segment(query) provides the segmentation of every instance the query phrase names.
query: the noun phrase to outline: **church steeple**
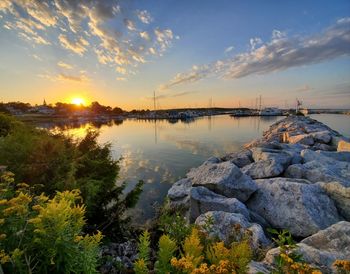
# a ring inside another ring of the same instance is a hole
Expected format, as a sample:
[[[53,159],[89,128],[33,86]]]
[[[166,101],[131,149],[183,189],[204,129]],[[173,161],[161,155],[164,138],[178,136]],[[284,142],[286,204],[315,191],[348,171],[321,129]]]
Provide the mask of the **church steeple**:
[[[44,97],[43,104],[45,107],[47,104],[45,99]]]

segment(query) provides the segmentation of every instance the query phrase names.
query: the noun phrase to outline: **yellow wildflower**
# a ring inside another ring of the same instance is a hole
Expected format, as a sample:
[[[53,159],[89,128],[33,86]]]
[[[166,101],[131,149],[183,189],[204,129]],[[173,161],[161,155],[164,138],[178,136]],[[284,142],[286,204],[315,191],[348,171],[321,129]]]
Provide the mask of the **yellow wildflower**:
[[[0,263],[3,264],[4,264],[10,261],[10,256],[7,255],[4,250],[0,250]]]
[[[33,208],[32,209],[37,211],[41,211],[39,210],[43,209],[43,207],[39,205],[35,205],[31,207]]]
[[[84,237],[79,235],[77,235],[74,240],[74,242],[78,242],[84,239]]]
[[[9,202],[5,199],[1,199],[0,202],[0,207],[2,205],[6,205],[7,202]]]

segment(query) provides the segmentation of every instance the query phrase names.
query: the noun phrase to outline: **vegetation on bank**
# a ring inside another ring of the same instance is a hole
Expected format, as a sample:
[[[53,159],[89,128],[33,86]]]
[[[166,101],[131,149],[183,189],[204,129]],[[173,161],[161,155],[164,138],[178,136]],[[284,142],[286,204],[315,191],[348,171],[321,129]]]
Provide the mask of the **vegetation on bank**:
[[[0,114],[0,165],[6,166],[6,170],[10,171],[15,174],[14,179],[16,183],[26,182],[30,187],[35,187],[35,195],[43,192],[51,197],[58,191],[79,189],[86,207],[87,226],[93,229],[100,229],[103,233],[120,240],[128,230],[124,226],[128,221],[124,213],[126,209],[134,206],[142,186],[141,181],[135,189],[125,196],[123,192],[125,185],[115,186],[119,170],[118,160],[112,158],[110,144],[101,145],[97,143],[98,132],[88,131],[83,139],[75,140],[62,134],[55,134],[23,124],[11,117]]]
[[[55,134],[26,125],[7,115],[0,114],[0,168],[1,172],[0,203],[0,262],[6,272],[25,273],[68,273],[73,272],[92,273],[96,272],[98,249],[103,234],[108,241],[122,241],[130,237],[132,231],[128,225],[128,218],[125,213],[127,209],[135,205],[142,186],[142,181],[129,194],[124,194],[125,184],[117,187],[116,182],[119,170],[118,161],[112,158],[110,144],[100,145],[97,142],[98,133],[90,130],[82,140],[75,140],[62,134]],[[94,234],[89,237],[88,232]]]
[[[4,172],[0,180],[0,226],[1,230],[0,239],[0,262],[6,273],[95,273],[98,263],[98,247],[103,235],[99,231],[92,235],[84,234],[83,229],[85,222],[85,206],[79,203],[81,198],[78,190],[58,192],[51,198],[44,194],[38,195],[33,194],[33,188],[24,183],[15,183],[12,172]]]

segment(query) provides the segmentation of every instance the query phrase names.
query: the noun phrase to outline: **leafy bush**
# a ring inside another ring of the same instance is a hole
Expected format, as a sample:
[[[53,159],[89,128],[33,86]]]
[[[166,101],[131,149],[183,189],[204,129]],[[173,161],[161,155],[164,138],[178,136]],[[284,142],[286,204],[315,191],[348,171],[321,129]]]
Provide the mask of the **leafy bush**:
[[[184,252],[180,259],[176,258],[172,258],[171,263],[173,267],[182,273],[189,273],[193,274],[198,273],[246,273],[248,264],[252,258],[252,252],[249,244],[247,240],[244,240],[240,242],[233,242],[229,248],[225,247],[224,242],[215,242],[207,241],[208,245],[206,247],[202,244],[203,240],[200,239],[199,231],[193,227],[191,235],[186,238],[183,247]],[[202,251],[206,249],[206,253]],[[207,238],[207,235],[203,236]]]
[[[119,170],[119,162],[112,158],[110,144],[101,145],[97,143],[98,132],[88,131],[85,137],[80,140],[74,140],[62,134],[54,134],[46,130],[41,130],[24,124],[6,115],[0,115],[0,165],[5,165],[9,171],[15,173],[15,181],[19,183],[25,181],[31,186],[41,186],[41,190],[36,187],[36,194],[43,192],[51,197],[58,191],[79,189],[86,205],[86,215],[90,226],[93,230],[97,228],[118,240],[128,231],[124,227],[128,220],[124,214],[127,209],[135,205],[142,188],[142,181],[138,184],[136,188],[125,196],[123,192],[126,185],[116,186],[116,181]]]
[[[169,236],[165,235],[162,235],[159,240],[159,250],[157,256],[158,259],[156,263],[155,262],[155,267],[156,273],[162,274],[165,273],[171,273],[173,269],[171,266],[170,262],[175,253],[177,249],[176,242],[172,240]]]
[[[167,235],[160,236],[159,245],[159,249],[157,255],[157,260],[155,264],[155,272],[164,274],[169,273],[182,273],[187,274],[206,273],[210,274],[223,273],[237,273],[242,274],[247,272],[247,267],[252,258],[252,252],[248,240],[243,240],[239,242],[234,242],[227,248],[223,242],[213,240],[204,240],[210,235],[195,227],[193,227],[190,234],[184,240],[181,244],[181,247]],[[139,253],[140,258],[134,265],[134,269],[136,273],[147,273],[149,264],[143,259],[144,255]],[[141,266],[146,266],[141,272]]]
[[[32,195],[29,185],[23,183],[16,184],[12,173],[6,172],[1,176],[0,191],[0,262],[5,272],[14,273],[96,273],[98,248],[103,235],[99,232],[94,235],[84,235],[83,232],[85,208],[78,190],[59,192],[51,199],[43,194],[38,196]]]
[[[139,236],[138,253],[138,259],[135,263],[135,273],[138,274],[148,273],[148,266],[150,262],[150,233],[146,230]]]
[[[159,218],[158,226],[159,224],[159,230],[163,233],[169,236],[170,238],[175,240],[178,245],[180,245],[184,240],[191,232],[192,228],[192,225],[189,225],[184,217],[177,213],[174,214],[166,211],[164,209]]]

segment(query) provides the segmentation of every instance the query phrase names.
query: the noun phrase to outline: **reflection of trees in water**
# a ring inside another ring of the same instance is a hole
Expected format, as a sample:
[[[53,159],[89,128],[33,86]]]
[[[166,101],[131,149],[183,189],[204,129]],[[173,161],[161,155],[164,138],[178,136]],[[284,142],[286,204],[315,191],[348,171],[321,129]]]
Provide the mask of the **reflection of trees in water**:
[[[80,128],[86,128],[90,126],[91,127],[99,129],[104,126],[111,127],[116,125],[117,126],[122,125],[124,120],[122,119],[107,119],[95,120],[97,119],[91,120],[86,119],[78,120],[80,119],[76,119],[72,120],[61,120],[46,122],[39,122],[35,123],[37,127],[51,130],[55,130],[62,131]]]

